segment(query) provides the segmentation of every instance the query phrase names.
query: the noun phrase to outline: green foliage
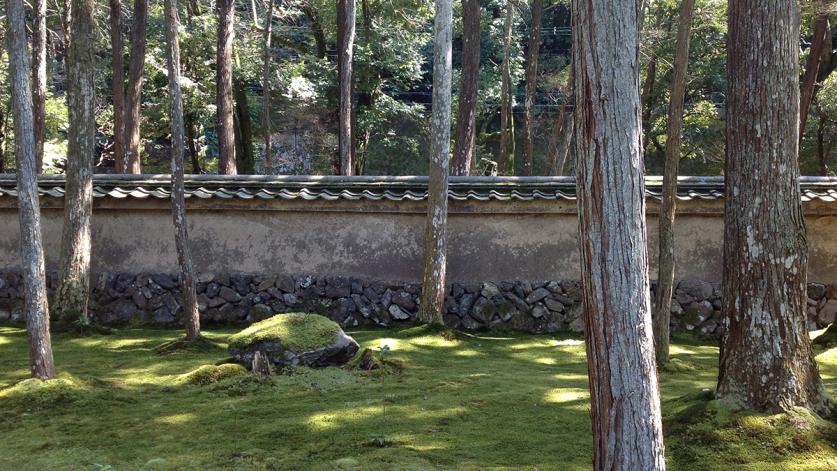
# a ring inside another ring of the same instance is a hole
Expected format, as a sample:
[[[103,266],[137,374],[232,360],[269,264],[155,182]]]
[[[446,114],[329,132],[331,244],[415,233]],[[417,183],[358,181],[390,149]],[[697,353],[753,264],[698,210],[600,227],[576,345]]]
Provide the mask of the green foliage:
[[[326,317],[315,314],[288,313],[277,315],[254,324],[229,338],[228,343],[231,348],[245,349],[256,343],[266,341],[280,341],[284,347],[297,352],[311,351],[329,344],[333,342],[337,334],[341,331],[340,326]]]

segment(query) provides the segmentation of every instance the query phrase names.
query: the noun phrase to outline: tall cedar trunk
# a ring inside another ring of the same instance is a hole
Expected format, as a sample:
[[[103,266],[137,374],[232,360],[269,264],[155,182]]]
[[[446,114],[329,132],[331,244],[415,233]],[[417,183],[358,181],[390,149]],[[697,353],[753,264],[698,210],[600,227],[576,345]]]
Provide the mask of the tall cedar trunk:
[[[453,154],[452,175],[469,176],[474,156],[476,137],[476,114],[478,101],[480,54],[480,9],[479,0],[462,0],[462,64],[457,123],[456,127],[455,146]]]
[[[114,152],[115,169],[117,173],[125,173],[125,131],[123,119],[124,113],[125,84],[124,57],[124,42],[122,26],[122,0],[110,0],[110,14],[112,73],[113,126]]]
[[[531,176],[533,172],[534,152],[535,137],[534,132],[539,53],[541,38],[541,21],[543,6],[543,0],[530,0],[530,7],[532,19],[529,35],[526,68],[525,107],[523,138],[524,142],[523,149],[523,160],[520,173],[525,176]]]
[[[92,190],[93,166],[96,142],[95,101],[95,0],[72,0],[73,20],[71,24],[68,64],[68,82],[69,122],[65,206],[60,259],[59,281],[55,297],[55,308],[61,320],[70,323],[80,319],[87,321],[90,281]]]
[[[674,238],[673,227],[675,215],[678,171],[681,150],[682,124],[688,60],[691,23],[695,0],[681,0],[677,37],[674,56],[674,68],[671,86],[671,94],[667,126],[665,171],[663,183],[661,208],[659,218],[659,252],[657,298],[653,320],[656,357],[658,365],[667,364],[669,357],[670,312],[674,280]]]
[[[248,98],[244,81],[241,78],[234,80],[235,113],[236,135],[236,165],[240,174],[251,175],[255,173],[253,155],[252,122],[249,112],[249,107]]]
[[[573,39],[578,201],[582,286],[594,446],[594,469],[599,470],[648,470],[665,468],[658,385],[651,324],[642,158],[639,83],[639,36],[638,25],[639,3],[635,0],[603,0],[595,2],[573,2]]]
[[[234,0],[217,0],[216,5],[218,16],[217,45],[216,54],[216,87],[217,129],[219,160],[219,173],[229,175],[237,174],[235,147],[232,70],[232,56],[234,28]]]
[[[799,31],[798,3],[794,0],[731,0],[728,5],[728,42],[737,46],[728,50],[726,189],[722,310],[724,322],[721,343],[717,395],[721,398],[761,411],[786,411],[798,405],[824,411],[826,400],[806,327],[807,240],[800,199],[798,155],[799,107],[798,43]],[[753,68],[755,62],[764,66]]]
[[[33,24],[33,69],[32,73],[33,101],[33,119],[35,147],[36,169],[38,173],[42,172],[43,166],[45,131],[45,111],[47,68],[46,60],[47,54],[46,0],[35,0],[33,6],[34,19]]]
[[[339,102],[338,121],[340,169],[342,175],[353,175],[354,167],[353,159],[352,118],[352,69],[356,14],[355,0],[337,0],[338,60],[338,80]]]
[[[503,176],[506,172],[506,168],[510,153],[510,145],[513,146],[509,139],[513,140],[513,135],[510,131],[511,127],[511,108],[512,104],[511,93],[510,50],[513,23],[514,9],[514,0],[507,0],[506,13],[504,29],[504,37],[503,56],[501,68],[501,93],[500,138],[498,162],[498,174]],[[512,166],[512,175],[515,169]]]
[[[25,310],[29,343],[31,373],[34,378],[48,379],[56,377],[49,328],[49,318],[43,249],[41,239],[40,214],[34,151],[34,136],[32,110],[32,98],[29,81],[30,65],[26,33],[24,4],[22,0],[7,0],[6,4],[9,56],[9,79],[11,87],[17,166],[18,207],[21,243],[21,251],[24,287]]]
[[[443,324],[443,307],[445,295],[447,243],[448,191],[448,178],[450,154],[452,60],[452,0],[435,0],[433,81],[431,139],[428,192],[429,196],[424,245],[424,268],[422,288],[421,307],[419,315],[420,320],[427,323]]]
[[[274,169],[271,134],[271,91],[270,87],[272,58],[271,53],[271,42],[274,4],[274,0],[269,0],[269,2],[264,31],[264,55],[262,87],[263,87],[262,120],[262,128],[264,136],[265,152],[265,173],[272,176]]]
[[[829,20],[827,13],[819,13],[815,19],[814,25],[814,29],[809,56],[806,63],[806,67],[801,82],[800,111],[800,142],[804,134],[811,103],[816,93],[817,85],[817,78],[824,51],[826,47],[831,48],[832,38]]]
[[[127,92],[124,105],[123,116],[124,133],[123,137],[125,146],[123,160],[125,173],[137,174],[141,173],[140,150],[141,99],[146,46],[147,0],[135,0],[133,21],[131,29],[131,51],[129,63]]]
[[[168,76],[169,80],[169,92],[171,103],[171,137],[172,211],[175,230],[175,240],[180,272],[181,287],[183,291],[183,316],[187,340],[193,340],[200,337],[200,322],[196,296],[196,286],[188,239],[186,216],[184,173],[184,130],[183,101],[180,84],[180,57],[177,33],[179,24],[176,0],[165,0],[165,22]]]

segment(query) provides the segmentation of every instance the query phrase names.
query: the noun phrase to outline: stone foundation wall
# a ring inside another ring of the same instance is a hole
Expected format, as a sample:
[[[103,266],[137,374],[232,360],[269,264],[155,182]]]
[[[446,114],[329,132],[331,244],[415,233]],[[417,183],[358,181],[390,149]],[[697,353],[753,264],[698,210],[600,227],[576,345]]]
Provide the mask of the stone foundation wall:
[[[340,277],[234,274],[201,274],[198,279],[199,307],[204,324],[246,324],[269,317],[275,313],[305,311],[321,313],[347,327],[366,325],[390,326],[414,321],[418,310],[420,285],[408,283],[396,284]],[[445,302],[445,322],[453,328],[472,330],[503,325],[515,330],[538,333],[569,331],[581,332],[584,327],[581,311],[579,282],[571,280],[541,282],[508,282],[452,285]],[[106,325],[140,324],[174,326],[181,323],[181,294],[177,277],[166,274],[103,274],[94,276],[90,310],[93,320]],[[683,280],[678,283],[672,306],[672,332],[691,331],[710,336],[720,334],[720,285],[698,280]],[[823,327],[834,321],[837,310],[837,284],[808,283],[808,327],[812,330]],[[15,272],[0,272],[0,320],[22,322],[23,288],[20,275]],[[48,273],[48,287],[53,291],[56,283],[56,273]]]

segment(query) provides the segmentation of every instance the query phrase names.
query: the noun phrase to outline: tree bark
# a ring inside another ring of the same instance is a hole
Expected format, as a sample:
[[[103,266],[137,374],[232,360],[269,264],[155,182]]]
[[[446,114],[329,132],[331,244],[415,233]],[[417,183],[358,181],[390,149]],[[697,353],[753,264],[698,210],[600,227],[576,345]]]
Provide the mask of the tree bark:
[[[185,113],[185,129],[188,148],[189,153],[192,165],[192,174],[200,174],[201,170],[198,149],[196,143],[195,119],[193,112]]]
[[[455,147],[453,155],[452,170],[452,175],[468,176],[473,162],[476,138],[476,114],[478,102],[480,54],[480,9],[479,0],[462,0],[462,23],[463,27],[462,64],[457,123],[456,128]]]
[[[125,147],[123,161],[125,173],[137,174],[141,173],[140,147],[141,139],[140,131],[141,117],[141,100],[146,48],[146,33],[148,0],[135,0],[134,11],[131,33],[131,51],[129,63],[127,92],[124,107],[123,115],[124,134],[123,138]]]
[[[274,4],[274,0],[269,0],[268,10],[266,18],[264,37],[264,53],[263,78],[262,128],[264,136],[265,150],[265,173],[272,176],[274,169],[271,133],[271,90],[270,86],[271,76],[271,42]]]
[[[32,106],[32,96],[29,83],[30,61],[27,42],[24,5],[22,0],[6,0],[6,10],[9,56],[9,79],[11,88],[17,167],[18,208],[21,242],[21,251],[24,287],[25,310],[29,343],[31,375],[36,378],[47,379],[56,378],[49,328],[49,318],[43,249],[41,239],[40,214],[35,163]]]
[[[550,157],[551,162],[549,174],[553,176],[562,176],[564,173],[564,169],[572,140],[574,129],[574,121],[572,112],[562,111],[561,115],[555,125],[548,149],[548,153]]]
[[[680,6],[677,37],[674,56],[674,65],[667,127],[666,148],[666,158],[662,192],[661,208],[659,218],[659,252],[657,296],[655,314],[653,319],[656,359],[658,366],[667,363],[669,359],[670,314],[671,300],[673,291],[675,263],[674,258],[674,238],[673,227],[675,215],[678,171],[681,150],[682,124],[687,73],[691,24],[695,0],[682,0]]]
[[[737,46],[728,50],[726,184],[722,311],[724,322],[721,343],[717,394],[720,399],[760,411],[786,411],[798,406],[824,412],[827,403],[806,326],[807,239],[800,199],[798,155],[799,121],[799,22],[798,3],[794,0],[729,0],[728,42]],[[764,66],[753,68],[755,62]]]
[[[255,173],[255,168],[253,156],[252,121],[249,112],[249,105],[245,85],[242,79],[235,79],[234,84],[235,108],[236,140],[236,166],[240,174],[251,175]]]
[[[217,128],[219,159],[219,173],[229,175],[237,175],[235,147],[232,70],[232,55],[234,32],[234,0],[216,0],[216,7],[218,14],[218,23],[216,61],[216,92]]]
[[[68,153],[66,175],[66,190],[64,206],[64,224],[62,234],[59,279],[55,297],[55,307],[59,319],[68,324],[80,320],[87,323],[90,282],[92,191],[93,164],[96,144],[95,99],[95,0],[72,0],[73,21],[70,26],[70,39],[68,61],[68,90],[69,116]]]
[[[435,0],[433,84],[430,161],[428,191],[429,195],[424,247],[424,268],[421,303],[419,318],[423,323],[443,324],[443,307],[445,295],[447,244],[448,188],[448,180],[450,152],[451,105],[452,61],[452,0]]]
[[[352,82],[353,48],[355,33],[356,10],[355,0],[337,0],[338,14],[337,24],[338,36],[338,71],[339,105],[338,119],[339,135],[339,154],[341,175],[354,175],[352,113],[353,89]]]
[[[317,11],[314,8],[309,1],[305,1],[301,6],[303,13],[311,24],[311,28],[314,38],[317,51],[317,56],[321,59],[327,59],[327,48],[325,36]]]
[[[644,187],[642,160],[639,84],[639,2],[635,0],[602,0],[595,2],[573,2],[573,43],[579,227],[582,279],[582,295],[586,324],[585,332],[589,374],[594,451],[593,465],[596,470],[648,470],[665,468],[659,397],[650,310]]]
[[[501,68],[501,95],[500,138],[498,162],[498,175],[505,175],[510,153],[509,149],[513,144],[513,135],[510,131],[511,127],[511,108],[512,104],[511,91],[510,50],[513,23],[514,9],[514,0],[507,0],[506,13],[504,28],[504,35],[503,58]],[[512,166],[512,175],[515,169]]]
[[[831,49],[832,38],[829,20],[828,13],[819,13],[815,19],[813,36],[809,56],[806,63],[806,67],[801,81],[800,114],[800,127],[799,132],[801,141],[804,134],[810,107],[817,90],[817,79],[820,65],[823,55],[823,51],[827,48]]]
[[[184,321],[187,341],[200,338],[200,321],[197,303],[196,285],[190,250],[188,243],[188,233],[186,221],[185,182],[184,181],[184,125],[183,102],[180,84],[180,60],[179,43],[177,35],[179,24],[176,0],[165,0],[165,20],[167,61],[171,107],[171,126],[172,144],[171,151],[172,195],[172,212],[175,230],[175,238],[183,297]]]
[[[541,21],[543,6],[543,0],[530,0],[530,7],[532,18],[532,23],[530,29],[527,55],[526,70],[525,103],[525,119],[523,132],[524,136],[523,159],[520,173],[525,176],[531,176],[533,172],[535,135],[534,136],[535,113],[537,87],[539,52],[541,37]]]
[[[122,25],[122,0],[110,0],[111,53],[112,57],[112,93],[114,128],[113,132],[115,169],[117,173],[125,173],[125,130],[123,121],[124,111],[125,86],[124,55],[124,43]]]
[[[43,164],[45,133],[45,110],[47,71],[46,60],[47,56],[46,45],[47,47],[46,0],[35,0],[33,6],[34,19],[33,24],[33,78],[32,82],[33,92],[33,118],[36,165],[36,172],[41,173],[43,169]]]

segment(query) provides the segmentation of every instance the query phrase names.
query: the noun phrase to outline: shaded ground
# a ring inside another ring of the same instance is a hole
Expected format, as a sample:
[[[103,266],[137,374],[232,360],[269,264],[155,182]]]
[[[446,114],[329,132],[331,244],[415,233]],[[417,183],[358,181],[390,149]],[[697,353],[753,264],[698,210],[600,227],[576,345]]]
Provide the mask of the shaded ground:
[[[318,371],[300,369],[265,384],[250,375],[228,378],[209,385],[188,385],[177,378],[203,365],[224,359],[224,351],[190,352],[159,356],[153,348],[180,335],[179,331],[134,329],[120,331],[114,335],[77,338],[60,335],[54,337],[56,364],[71,386],[66,394],[19,396],[0,394],[0,469],[446,469],[590,469],[591,445],[584,346],[577,337],[487,333],[446,340],[421,328],[398,330],[365,330],[350,333],[366,348],[390,347],[387,357],[403,365],[403,372],[386,375],[352,373],[334,368]],[[763,416],[719,421],[716,415],[709,416],[701,390],[715,386],[717,348],[686,340],[674,344],[675,366],[660,374],[671,469],[766,469],[837,469],[836,437],[774,437],[763,427],[774,419]],[[28,376],[25,332],[20,327],[0,327],[0,388],[7,388]],[[829,392],[837,392],[837,348],[818,356]],[[206,335],[222,343],[231,331],[216,331]],[[707,416],[721,425],[715,426],[687,418]]]

